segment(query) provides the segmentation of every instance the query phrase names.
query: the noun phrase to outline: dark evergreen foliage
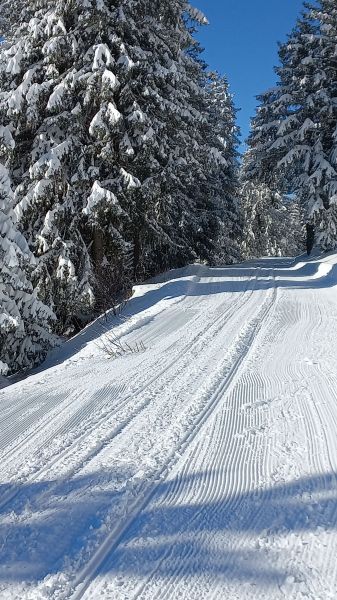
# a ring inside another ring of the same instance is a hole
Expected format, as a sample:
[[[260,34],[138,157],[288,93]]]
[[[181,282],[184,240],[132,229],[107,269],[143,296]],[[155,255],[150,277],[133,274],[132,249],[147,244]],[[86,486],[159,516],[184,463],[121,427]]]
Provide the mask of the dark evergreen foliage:
[[[112,303],[125,294],[134,281],[191,261],[237,260],[239,255],[238,235],[240,227],[236,147],[235,112],[226,80],[216,77],[210,81],[194,35],[196,27],[206,22],[205,16],[182,0],[57,0],[52,5],[46,0],[19,0],[14,16],[7,0],[1,3],[5,40],[0,50],[0,163],[6,171],[7,183],[12,191],[11,209],[16,229],[22,233],[35,260],[30,277],[38,296],[56,315],[56,332],[69,334],[106,307],[106,293],[101,293],[104,276],[108,276]]]
[[[320,0],[314,5],[306,5],[302,16],[286,42],[280,46],[279,53],[281,65],[276,70],[278,77],[277,86],[259,97],[260,105],[253,123],[252,132],[249,139],[250,155],[245,175],[249,180],[262,182],[283,192],[296,192],[305,213],[305,219],[312,236],[314,231],[316,245],[326,250],[335,248],[337,244],[337,104],[337,67],[336,56],[337,34],[337,8],[334,0]]]

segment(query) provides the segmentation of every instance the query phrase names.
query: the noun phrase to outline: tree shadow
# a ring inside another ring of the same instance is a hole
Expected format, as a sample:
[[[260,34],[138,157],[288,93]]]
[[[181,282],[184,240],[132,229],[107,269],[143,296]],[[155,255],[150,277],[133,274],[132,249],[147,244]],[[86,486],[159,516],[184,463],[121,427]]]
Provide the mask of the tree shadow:
[[[116,529],[115,541],[108,556],[100,567],[100,573],[109,573],[126,578],[132,576],[147,576],[156,568],[161,578],[175,576],[180,568],[188,575],[253,582],[259,585],[282,584],[290,574],[296,578],[296,573],[273,568],[265,562],[265,553],[252,544],[248,548],[232,547],[228,541],[236,537],[255,539],[307,532],[333,531],[337,529],[337,478],[335,472],[300,479],[287,484],[235,494],[218,492],[213,498],[215,481],[225,483],[226,476],[222,471],[203,472],[163,482],[157,485],[149,501],[142,504],[142,497],[148,493],[149,482],[139,480],[130,495],[127,491],[130,487],[130,472],[110,470],[69,480],[47,481],[19,485],[15,497],[0,509],[0,582],[39,582],[49,575],[63,572],[71,564],[81,559],[86,565],[94,550],[93,540],[104,540],[107,533],[105,526],[106,518],[110,513],[109,529]],[[130,522],[131,505],[130,498],[139,500],[138,510]],[[8,485],[0,487],[0,507],[3,494],[8,492]],[[123,530],[123,523],[130,524]]]

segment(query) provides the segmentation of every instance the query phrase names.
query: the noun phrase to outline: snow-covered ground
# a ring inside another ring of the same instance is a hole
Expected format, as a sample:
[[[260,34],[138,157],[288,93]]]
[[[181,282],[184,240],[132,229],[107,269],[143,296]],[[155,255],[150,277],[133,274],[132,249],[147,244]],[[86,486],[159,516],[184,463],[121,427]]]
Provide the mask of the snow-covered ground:
[[[151,600],[336,599],[337,587],[337,254],[311,260],[269,259],[228,268],[211,268],[196,265],[165,276],[161,283],[139,286],[120,319],[111,316],[105,324],[96,323],[56,351],[32,377],[0,390],[0,598],[8,600],[71,599]],[[112,361],[105,356],[102,340],[103,327],[114,330],[124,348],[144,345],[140,352],[126,354]]]

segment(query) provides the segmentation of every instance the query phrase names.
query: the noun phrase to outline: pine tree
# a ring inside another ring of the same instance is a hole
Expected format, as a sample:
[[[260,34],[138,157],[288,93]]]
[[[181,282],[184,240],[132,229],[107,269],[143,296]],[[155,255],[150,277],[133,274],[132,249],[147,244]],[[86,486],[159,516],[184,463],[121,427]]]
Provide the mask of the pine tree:
[[[3,0],[3,21],[7,26],[6,41],[0,52],[0,113],[3,156],[13,186],[15,219],[37,260],[33,275],[38,295],[57,314],[57,332],[68,333],[91,317],[94,310],[105,309],[127,291],[132,281],[196,259],[212,261],[217,255],[228,261],[237,260],[238,250],[235,238],[240,227],[236,197],[237,181],[235,112],[225,79],[210,89],[205,65],[200,57],[200,48],[194,37],[196,25],[206,23],[205,17],[183,0],[85,0],[57,0],[52,7],[46,0],[28,0],[17,3],[20,26],[14,26],[8,0]]]
[[[337,110],[336,99],[337,77],[335,48],[337,43],[337,8],[332,0],[320,0],[315,7],[308,6],[285,44],[281,45],[279,52],[281,66],[276,69],[278,76],[277,87],[260,96],[260,105],[249,141],[252,154],[250,165],[250,176],[271,185],[271,180],[277,179],[279,188],[285,191],[296,192],[304,208],[308,233],[315,231],[316,243],[325,250],[334,248],[337,244],[336,208],[337,172]]]
[[[247,180],[242,185],[242,208],[244,219],[242,251],[244,259],[258,258],[264,256],[293,256],[303,251],[303,241],[301,213],[297,199],[285,197],[277,191],[272,189],[266,184]]]
[[[45,356],[48,350],[56,343],[56,338],[50,334],[51,321],[55,318],[51,310],[37,299],[37,292],[33,288],[30,277],[34,267],[34,259],[22,234],[16,229],[11,204],[13,197],[8,170],[0,163],[0,262],[1,266],[0,277],[0,374],[6,374],[31,367],[40,362]]]
[[[129,51],[135,66],[135,74],[122,98],[124,111],[130,111],[124,101],[132,99],[141,113],[142,123],[136,122],[136,133],[129,125],[127,137],[132,149],[127,156],[125,168],[142,184],[132,191],[134,209],[133,230],[134,265],[136,277],[142,277],[173,266],[180,266],[191,260],[200,259],[210,260],[217,249],[221,224],[220,219],[223,209],[219,201],[220,173],[225,165],[223,144],[214,133],[208,117],[208,97],[206,68],[200,57],[200,48],[193,35],[196,22],[202,24],[206,21],[203,15],[180,0],[169,3],[162,1],[141,3],[142,13],[147,15],[144,28],[140,27],[138,18],[131,32],[135,38],[130,38],[130,26],[135,8],[126,4],[124,8],[125,22],[129,32],[128,40],[133,39]],[[143,50],[145,56],[134,55],[134,48]]]
[[[239,200],[240,196],[238,148],[240,132],[236,124],[236,111],[233,98],[229,91],[228,79],[215,72],[211,72],[209,76],[208,92],[209,98],[209,120],[212,132],[219,144],[219,150],[224,160],[218,167],[215,177],[218,182],[217,193],[217,201],[219,208],[219,216],[221,223],[221,229],[219,235],[219,241],[220,249],[215,258],[216,262],[225,263],[231,263],[240,261],[240,245],[242,233],[242,218]]]
[[[120,84],[112,69],[116,61],[106,41],[111,40],[117,44],[121,60],[127,57],[113,35],[113,17],[105,2],[57,1],[51,9],[48,2],[25,2],[21,15],[21,25],[9,37],[9,41],[1,53],[0,79],[3,92],[0,97],[0,117],[13,139],[14,148],[6,158],[15,190],[15,211],[20,227],[25,233],[31,249],[40,259],[34,274],[39,295],[57,314],[59,331],[66,331],[78,320],[83,321],[94,305],[93,283],[94,279],[93,264],[100,270],[106,256],[110,265],[119,272],[120,288],[123,289],[124,259],[129,249],[123,235],[123,226],[130,220],[113,191],[128,177],[114,163],[114,144],[119,142],[121,116],[114,101],[114,95]]]
[[[34,275],[40,297],[56,311],[59,331],[67,331],[90,315],[99,298],[103,281],[111,281],[109,295],[123,293],[134,277],[139,279],[164,269],[198,259],[210,260],[218,250],[223,208],[219,199],[222,184],[228,187],[230,178],[223,143],[214,133],[207,115],[208,101],[206,68],[200,58],[200,48],[193,36],[196,23],[205,23],[203,15],[183,1],[145,0],[56,1],[52,8],[46,0],[28,0],[22,4],[19,28],[10,30],[0,57],[0,118],[14,140],[14,148],[6,158],[15,191],[15,211],[18,222],[38,260]]]

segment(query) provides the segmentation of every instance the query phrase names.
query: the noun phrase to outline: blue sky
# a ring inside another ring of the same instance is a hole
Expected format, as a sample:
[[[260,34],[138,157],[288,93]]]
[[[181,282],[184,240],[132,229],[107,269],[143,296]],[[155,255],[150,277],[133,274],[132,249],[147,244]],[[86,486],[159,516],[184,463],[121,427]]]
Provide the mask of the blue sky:
[[[256,102],[255,95],[273,86],[276,80],[273,68],[277,63],[277,41],[284,41],[294,25],[303,5],[302,0],[191,0],[191,4],[204,12],[211,24],[201,29],[199,38],[205,50],[204,56],[210,67],[228,75],[237,108],[241,108],[238,118],[244,140],[248,135],[250,119],[255,114]]]

